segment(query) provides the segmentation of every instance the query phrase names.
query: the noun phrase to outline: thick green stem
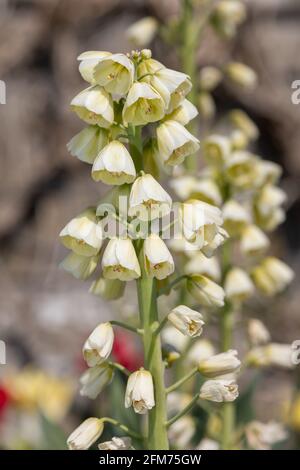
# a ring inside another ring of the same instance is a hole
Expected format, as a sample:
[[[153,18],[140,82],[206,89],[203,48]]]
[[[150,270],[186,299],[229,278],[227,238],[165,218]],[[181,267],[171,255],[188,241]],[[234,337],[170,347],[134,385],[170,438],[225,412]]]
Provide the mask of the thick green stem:
[[[167,416],[166,409],[166,392],[164,382],[164,364],[162,359],[160,335],[155,335],[152,325],[158,321],[157,304],[156,281],[147,277],[143,271],[141,278],[137,281],[139,306],[142,325],[144,330],[143,341],[144,345],[145,365],[146,369],[151,372],[153,379],[155,394],[155,407],[149,411],[148,434],[148,440],[147,444],[149,449],[154,450],[168,450],[169,448],[166,425]]]

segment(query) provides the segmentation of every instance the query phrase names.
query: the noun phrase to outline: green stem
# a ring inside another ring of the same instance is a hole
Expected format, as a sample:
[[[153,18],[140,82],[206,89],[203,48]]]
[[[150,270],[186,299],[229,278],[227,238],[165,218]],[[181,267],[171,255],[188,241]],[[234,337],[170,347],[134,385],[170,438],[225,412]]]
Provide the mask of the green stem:
[[[179,380],[165,390],[167,394],[171,392],[172,392],[178,388],[191,378],[198,372],[198,368],[196,367],[195,367],[187,374]]]
[[[113,320],[109,322],[112,323],[110,324],[126,329],[130,331],[138,334],[142,334],[143,332],[143,331],[137,328],[131,326],[122,322],[114,320]]]
[[[142,440],[143,438],[144,437],[139,434],[138,434],[129,428],[125,425],[121,423],[115,419],[107,417],[101,419],[104,424],[106,422],[118,427],[122,430],[128,435],[134,438],[135,439]]]
[[[195,395],[188,405],[176,415],[172,418],[166,423],[167,427],[171,426],[171,425],[183,416],[191,411],[191,409],[195,406],[199,399],[199,394],[198,394],[196,395]]]
[[[158,292],[158,296],[161,296],[169,293],[172,288],[180,282],[187,278],[189,276],[185,275],[182,275],[180,276],[170,283],[165,287],[159,290]]]
[[[118,370],[128,377],[130,375],[130,371],[127,368],[120,364],[115,362],[109,362],[108,364],[113,368]]]

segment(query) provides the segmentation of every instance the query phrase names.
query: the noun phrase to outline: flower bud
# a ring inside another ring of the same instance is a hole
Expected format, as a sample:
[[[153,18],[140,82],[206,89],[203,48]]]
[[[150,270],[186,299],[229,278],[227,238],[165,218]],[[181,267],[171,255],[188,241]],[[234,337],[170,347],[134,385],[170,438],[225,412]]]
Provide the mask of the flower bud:
[[[251,318],[248,323],[248,335],[251,345],[256,346],[258,346],[269,342],[271,338],[269,332],[263,323],[258,319]]]
[[[249,276],[245,271],[241,269],[236,267],[231,269],[226,275],[225,279],[224,288],[226,296],[230,301],[239,303],[244,301],[250,297],[254,292],[254,286]]]
[[[159,154],[165,164],[174,165],[178,165],[182,163],[186,157],[196,152],[199,148],[199,141],[179,123],[171,119],[160,124],[157,128],[157,139]]]
[[[223,207],[223,211],[224,227],[227,232],[232,236],[236,236],[240,234],[244,227],[248,225],[251,221],[249,212],[239,203],[231,198]]]
[[[222,196],[220,190],[218,186],[212,179],[208,178],[202,178],[196,180],[192,188],[191,195],[192,199],[194,198],[215,206],[220,206],[222,203]]]
[[[246,65],[241,63],[235,62],[231,62],[233,63],[229,63],[225,69],[225,72],[228,77],[234,84],[247,89],[252,89],[256,86],[257,82],[257,76],[253,69]]]
[[[206,377],[210,378],[214,378],[223,375],[238,371],[242,362],[237,358],[237,350],[228,350],[228,351],[218,354],[207,359],[199,363],[198,368],[199,372]]]
[[[124,123],[131,124],[135,126],[144,125],[149,123],[158,121],[163,118],[165,111],[165,105],[163,100],[159,94],[147,83],[135,82],[134,83],[129,90],[123,110],[123,119]]]
[[[140,48],[148,45],[153,39],[158,29],[158,23],[156,19],[152,17],[148,16],[141,19],[132,24],[127,30],[126,35],[129,41],[136,47]]]
[[[185,126],[198,115],[198,111],[196,107],[188,100],[184,99],[172,112],[165,117],[166,120],[172,120],[177,122],[184,126]]]
[[[251,366],[256,367],[270,367],[270,366],[282,368],[289,369],[293,368],[292,357],[292,350],[291,345],[287,344],[269,343],[269,344],[251,349],[246,357],[246,363]]]
[[[135,180],[132,186],[130,195],[128,215],[132,217],[136,216],[141,220],[152,220],[170,213],[172,201],[168,194],[157,181],[153,178],[151,174],[144,174]]]
[[[229,118],[232,123],[236,128],[240,130],[247,136],[249,140],[255,140],[257,139],[259,135],[259,131],[256,125],[244,111],[239,109],[235,109],[229,112]]]
[[[206,66],[201,69],[199,75],[199,86],[201,90],[208,91],[208,92],[212,91],[218,86],[222,79],[222,73],[218,68],[211,66]]]
[[[151,410],[155,406],[153,382],[151,373],[149,371],[142,369],[130,374],[127,384],[125,395],[125,408],[133,407],[135,412],[139,414],[146,414],[147,410]]]
[[[131,157],[127,149],[121,142],[114,140],[104,147],[95,159],[92,169],[92,178],[96,181],[101,181],[107,184],[114,185],[121,185],[125,183],[132,183],[136,176],[135,166]]]
[[[220,403],[221,402],[231,402],[235,400],[239,395],[238,390],[238,386],[235,381],[217,379],[215,380],[209,380],[205,382],[202,386],[200,390],[200,398],[202,399]]]
[[[270,243],[268,238],[260,228],[254,225],[247,225],[242,231],[240,241],[240,249],[243,254],[247,256],[256,256],[261,254],[268,249]]]
[[[96,83],[104,87],[108,93],[114,94],[122,96],[126,94],[133,83],[134,77],[134,71],[135,71],[133,62],[124,54],[111,54],[111,55],[101,58],[98,62],[94,69],[94,79]]]
[[[98,446],[99,450],[115,450],[119,451],[128,450],[133,450],[131,438],[129,437],[113,437],[111,441],[107,441],[99,444]]]
[[[103,276],[108,279],[118,279],[121,281],[127,281],[139,278],[141,274],[139,263],[131,240],[129,239],[116,238],[111,239],[105,249],[102,260]]]
[[[88,124],[97,125],[101,127],[107,128],[112,125],[114,118],[114,114],[112,97],[100,86],[92,86],[82,91],[72,100],[71,105],[72,108],[80,118]]]
[[[276,443],[284,440],[288,437],[287,433],[282,424],[271,421],[268,423],[262,423],[258,421],[252,421],[247,424],[245,431],[246,436],[249,447],[256,450],[271,450],[272,446]]]
[[[144,258],[145,269],[149,277],[154,277],[160,280],[164,279],[174,272],[175,267],[173,259],[171,254],[163,240],[156,234],[153,233],[149,236],[148,236],[144,242],[143,252]]]
[[[273,296],[283,291],[292,281],[294,277],[294,274],[290,267],[280,260],[274,257],[268,257],[258,266],[254,268],[251,274],[255,284],[258,289],[264,294],[268,296]]]
[[[102,363],[86,370],[80,378],[80,382],[82,386],[80,390],[80,395],[85,396],[91,399],[95,399],[102,391],[106,386],[110,384],[113,378],[114,373],[112,368],[106,363]]]
[[[100,128],[97,126],[88,126],[82,130],[82,131],[75,135],[67,145],[67,147],[72,156],[76,156],[80,160],[87,163],[92,164],[98,154],[108,142],[108,135],[107,130]]]
[[[89,367],[94,367],[92,366],[98,365],[105,361],[110,355],[112,350],[114,339],[114,334],[113,329],[110,322],[106,322],[98,325],[93,331],[86,341],[83,347],[83,356]]]
[[[222,307],[224,304],[224,300],[225,294],[223,289],[217,284],[206,277],[198,274],[194,274],[189,277],[187,283],[187,288],[191,295],[201,304],[208,307]]]
[[[106,300],[116,300],[122,297],[125,289],[125,283],[116,279],[107,279],[100,277],[99,279],[93,282],[89,290],[89,292],[99,296]]]
[[[260,161],[259,162],[258,168],[259,174],[259,184],[260,186],[269,185],[273,185],[277,183],[280,178],[282,174],[282,169],[279,165],[274,162],[270,161],[262,160]],[[286,200],[285,195],[283,199],[283,200],[280,204]],[[279,195],[276,195],[276,200],[278,196]]]
[[[179,305],[172,310],[168,315],[168,320],[180,331],[186,336],[195,337],[200,336],[203,330],[204,323],[202,314],[184,305]]]
[[[206,161],[208,165],[214,165],[221,166],[230,158],[231,147],[229,139],[227,137],[220,135],[211,135],[203,141],[203,154]]]
[[[208,258],[203,254],[201,252],[197,252],[196,254],[192,256],[190,260],[186,263],[185,268],[185,273],[189,275],[192,274],[199,274],[203,275],[216,282],[220,281],[221,277],[221,272],[219,263],[216,257]]]
[[[216,111],[216,106],[213,98],[211,94],[206,92],[200,92],[198,98],[198,110],[200,115],[203,119],[208,120],[212,119],[215,115]]]
[[[75,253],[70,253],[60,264],[60,268],[61,268],[73,275],[77,279],[85,280],[93,274],[97,267],[99,259],[99,256],[94,256],[90,257],[79,255]]]
[[[62,244],[76,253],[76,254],[89,257],[98,254],[102,246],[103,236],[101,227],[98,223],[94,208],[90,208],[80,214],[69,222],[59,234]]]
[[[86,51],[78,56],[77,60],[80,61],[79,71],[83,79],[90,83],[92,85],[96,84],[94,77],[94,71],[95,67],[102,58],[112,55],[110,52],[100,51]]]
[[[78,426],[71,434],[67,439],[67,443],[70,450],[85,450],[92,446],[92,445],[101,435],[104,428],[103,420],[93,417],[87,419]]]
[[[255,156],[250,153],[246,151],[235,151],[231,156],[229,160],[226,164],[225,172],[228,180],[233,186],[240,190],[244,190],[251,189],[255,188],[258,182],[259,175],[258,164],[259,160]]]

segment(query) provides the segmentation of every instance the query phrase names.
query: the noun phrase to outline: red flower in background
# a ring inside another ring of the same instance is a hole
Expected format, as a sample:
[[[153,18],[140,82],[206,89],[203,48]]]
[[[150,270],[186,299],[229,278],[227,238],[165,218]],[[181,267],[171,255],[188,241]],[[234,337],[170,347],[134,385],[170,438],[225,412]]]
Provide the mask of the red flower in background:
[[[115,360],[119,363],[125,367],[130,371],[134,371],[140,368],[143,364],[143,355],[141,349],[135,341],[132,334],[130,333],[119,330],[115,330],[115,336],[114,343],[112,352]]]
[[[7,390],[0,384],[0,420],[9,404],[10,400],[9,394]]]

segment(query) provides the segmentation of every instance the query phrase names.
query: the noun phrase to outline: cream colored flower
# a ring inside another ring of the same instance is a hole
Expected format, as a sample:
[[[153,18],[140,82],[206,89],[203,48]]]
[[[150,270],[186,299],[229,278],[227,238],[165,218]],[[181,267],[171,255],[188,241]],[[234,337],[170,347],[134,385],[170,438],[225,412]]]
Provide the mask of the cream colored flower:
[[[209,165],[213,165],[222,166],[226,162],[227,162],[230,156],[231,150],[230,140],[226,137],[221,135],[216,135],[212,134],[203,141],[203,154],[206,161]]]
[[[187,355],[187,359],[188,363],[194,366],[196,366],[202,361],[207,359],[215,354],[215,349],[211,342],[209,340],[205,339],[201,339],[194,342],[189,350],[188,349]]]
[[[67,145],[67,147],[72,156],[76,156],[80,160],[87,163],[92,164],[98,154],[108,142],[108,131],[97,126],[88,126],[82,130],[82,131],[75,135]]]
[[[145,269],[148,276],[156,278],[160,280],[165,278],[174,272],[175,267],[173,259],[171,254],[163,240],[156,234],[152,233],[152,234],[148,236],[144,242],[143,250]]]
[[[128,239],[116,238],[111,239],[105,249],[102,260],[103,276],[108,279],[118,279],[121,281],[127,281],[139,278],[141,274],[139,263],[131,240],[127,238]]]
[[[231,157],[226,164],[225,170],[227,179],[232,185],[238,189],[243,190],[255,188],[259,180],[259,160],[255,156],[250,153],[246,151],[235,151],[231,156]]]
[[[184,99],[186,95],[190,92],[192,86],[189,76],[183,73],[163,67],[158,70],[152,75],[146,75],[143,80],[151,85],[156,92],[161,96],[165,104],[167,114],[171,113],[174,109],[178,107]]]
[[[216,441],[212,439],[207,438],[203,438],[200,442],[195,449],[196,450],[219,450],[220,448],[220,444]]]
[[[181,333],[181,332],[174,327],[172,326],[167,326],[167,327],[163,329],[162,334],[163,344],[169,346],[173,347],[176,350],[180,352],[184,351],[188,344],[188,342],[189,338]]]
[[[163,118],[165,111],[165,105],[163,99],[148,83],[134,82],[129,91],[123,110],[123,120],[124,122],[135,126],[148,124],[149,123],[158,121]]]
[[[182,125],[185,126],[198,115],[198,111],[196,107],[188,100],[184,99],[171,113],[167,115],[165,119],[168,120],[172,120],[176,121]]]
[[[277,225],[284,221],[285,216],[280,206],[286,201],[286,194],[279,188],[270,184],[264,186],[258,194],[254,202],[254,207],[256,219],[257,223],[264,229],[269,231],[275,229]]]
[[[246,135],[249,140],[255,140],[257,139],[259,135],[259,131],[256,125],[244,111],[239,109],[235,109],[229,112],[229,118],[232,123],[236,128],[240,130]]]
[[[270,161],[263,160],[259,161],[258,169],[259,173],[259,184],[260,186],[269,185],[273,185],[277,183],[280,178],[282,174],[282,170],[281,166],[271,161]]]
[[[148,16],[137,21],[130,26],[127,30],[126,35],[129,41],[136,47],[140,48],[148,45],[153,39],[156,33],[158,28],[158,22],[154,17]]]
[[[81,119],[89,124],[96,124],[101,127],[107,128],[112,125],[114,118],[113,102],[111,97],[101,86],[92,86],[79,93],[71,102],[71,107]]]
[[[190,175],[184,175],[174,178],[172,178],[170,182],[170,186],[178,197],[182,200],[184,200],[188,199],[191,195],[194,187],[196,183],[196,178]]]
[[[216,206],[220,206],[222,203],[222,196],[219,188],[217,184],[212,179],[208,178],[201,178],[196,180],[191,192],[192,198],[198,199],[209,204]]]
[[[226,275],[225,279],[224,288],[226,296],[230,301],[235,302],[242,302],[249,298],[254,292],[254,286],[248,274],[243,270],[239,268],[235,267],[230,270]]]
[[[80,214],[69,222],[60,233],[61,242],[68,248],[75,252],[76,254],[86,256],[92,256],[98,254],[101,248],[103,240],[103,235],[101,227],[97,220],[96,214],[94,209],[90,208]]]
[[[217,233],[216,233],[215,237],[204,246],[202,247],[202,251],[204,255],[211,258],[218,247],[225,243],[229,236],[227,232],[222,227],[218,227]]]
[[[238,390],[238,386],[235,381],[219,379],[205,381],[200,390],[200,398],[202,399],[220,403],[221,402],[231,402],[235,400],[239,395]]]
[[[85,280],[92,275],[95,271],[97,267],[99,259],[99,255],[89,257],[76,254],[77,253],[71,253],[60,263],[60,267],[71,274],[77,279]]]
[[[282,424],[272,421],[267,423],[263,423],[258,421],[253,421],[247,424],[245,431],[246,436],[249,447],[256,450],[270,450],[274,444],[280,441],[287,439],[288,435]]]
[[[243,229],[251,222],[250,214],[241,204],[231,198],[230,200],[225,203],[222,210],[224,222],[224,227],[227,232],[232,236],[236,236],[240,234]]]
[[[131,188],[128,213],[130,217],[136,216],[142,220],[151,220],[169,214],[172,206],[172,200],[168,194],[157,181],[153,178],[151,174],[144,174],[136,179]]]
[[[136,73],[137,77],[138,80],[142,80],[144,78],[148,75],[152,75],[154,74],[165,67],[162,63],[150,57],[141,61],[138,65],[136,69]]]
[[[112,368],[106,363],[103,363],[87,369],[80,378],[81,387],[80,392],[80,396],[85,396],[91,399],[95,399],[102,391],[106,386],[110,384],[113,378],[114,373]]]
[[[195,337],[199,336],[202,334],[204,323],[202,314],[184,305],[179,305],[172,310],[168,315],[168,320],[180,331],[186,336]]]
[[[108,451],[114,450],[121,451],[126,450],[133,449],[132,444],[131,438],[129,437],[113,437],[111,441],[107,441],[99,444],[98,446],[99,450],[110,450]]]
[[[126,94],[133,83],[134,77],[134,71],[135,71],[133,62],[124,54],[119,53],[117,54],[111,54],[100,59],[94,69],[94,78],[96,83],[104,87],[108,93],[114,94],[122,96]]]
[[[224,290],[220,286],[203,275],[194,274],[189,276],[187,283],[187,288],[191,295],[201,304],[208,307],[222,307],[224,304],[224,299],[225,295]]]
[[[71,434],[67,439],[67,443],[70,450],[85,450],[92,446],[92,445],[101,435],[103,431],[104,427],[103,421],[95,417],[92,417],[87,419],[78,426]]]
[[[122,297],[125,289],[125,282],[120,281],[117,279],[107,279],[100,277],[99,279],[93,282],[89,290],[92,293],[101,297],[106,300],[116,300]]]
[[[294,277],[294,274],[290,267],[280,260],[274,257],[266,257],[260,265],[254,268],[251,274],[255,284],[258,289],[264,294],[268,296],[273,296],[283,291],[292,281]]]
[[[157,128],[157,139],[159,155],[165,164],[174,165],[178,165],[182,163],[186,157],[196,152],[199,148],[199,141],[177,121],[169,120],[160,124]]]
[[[288,344],[270,343],[268,344],[251,349],[246,357],[246,363],[254,367],[270,367],[270,366],[290,369],[293,368],[292,357],[292,350],[291,345]]]
[[[248,335],[251,345],[255,346],[259,346],[269,342],[271,338],[269,332],[266,327],[259,319],[251,318],[248,322]]]
[[[94,367],[92,366],[98,365],[105,361],[110,355],[112,350],[114,339],[114,334],[113,329],[110,322],[105,322],[107,323],[102,323],[97,326],[90,335],[84,344],[83,349],[83,356],[89,367]]]
[[[205,255],[200,252],[198,252],[192,256],[190,260],[186,263],[184,269],[185,273],[189,275],[192,274],[199,274],[203,275],[216,282],[220,281],[221,277],[221,272],[219,263],[216,257],[207,258]]]
[[[185,449],[188,445],[193,437],[196,430],[195,420],[190,416],[183,416],[182,418],[174,422],[170,427],[168,433],[168,437],[171,443],[180,449]]]
[[[200,362],[198,366],[198,369],[200,373],[209,378],[214,378],[222,375],[229,374],[235,372],[239,370],[241,365],[241,361],[237,357],[237,350],[228,350],[228,351],[218,354]]]
[[[190,393],[181,392],[175,391],[174,391],[167,394],[167,408],[168,416],[173,416],[179,412],[187,406],[191,401],[193,397]]]
[[[154,393],[153,381],[151,373],[149,371],[142,369],[130,374],[127,384],[125,395],[125,408],[133,407],[135,412],[139,414],[145,414],[155,406]]]
[[[222,73],[218,68],[211,66],[205,66],[200,70],[199,75],[199,81],[198,81],[200,89],[206,91],[212,91],[218,86],[222,79]]]
[[[112,55],[110,52],[102,51],[86,51],[78,56],[77,60],[80,61],[79,71],[83,79],[90,83],[91,85],[95,85],[94,74],[94,68],[102,58]]]
[[[131,157],[127,149],[121,142],[114,140],[105,146],[98,155],[95,160],[92,169],[92,178],[96,181],[101,181],[107,184],[114,185],[121,185],[125,183],[132,183],[136,176],[135,166]]]
[[[203,91],[199,93],[198,100],[198,110],[201,117],[206,120],[210,120],[211,119],[215,116],[216,112],[216,105],[214,100],[211,94],[207,92]]]
[[[222,214],[219,208],[201,201],[195,200],[190,200],[185,203],[181,204],[179,208],[179,220],[183,236],[188,242],[196,243],[199,249],[213,241],[218,232],[218,227],[223,223]]]
[[[253,69],[246,65],[238,62],[233,62],[226,65],[225,72],[229,79],[235,84],[244,88],[251,89],[255,87],[257,83],[257,76]]]
[[[246,8],[244,3],[238,1],[232,0],[222,0],[217,3],[213,12],[213,23],[225,36],[230,38],[233,37],[236,32],[238,26],[245,20],[246,16]]]
[[[249,225],[242,229],[240,241],[240,248],[242,253],[247,256],[255,256],[261,254],[269,248],[270,243],[268,238],[260,228],[254,225]]]

